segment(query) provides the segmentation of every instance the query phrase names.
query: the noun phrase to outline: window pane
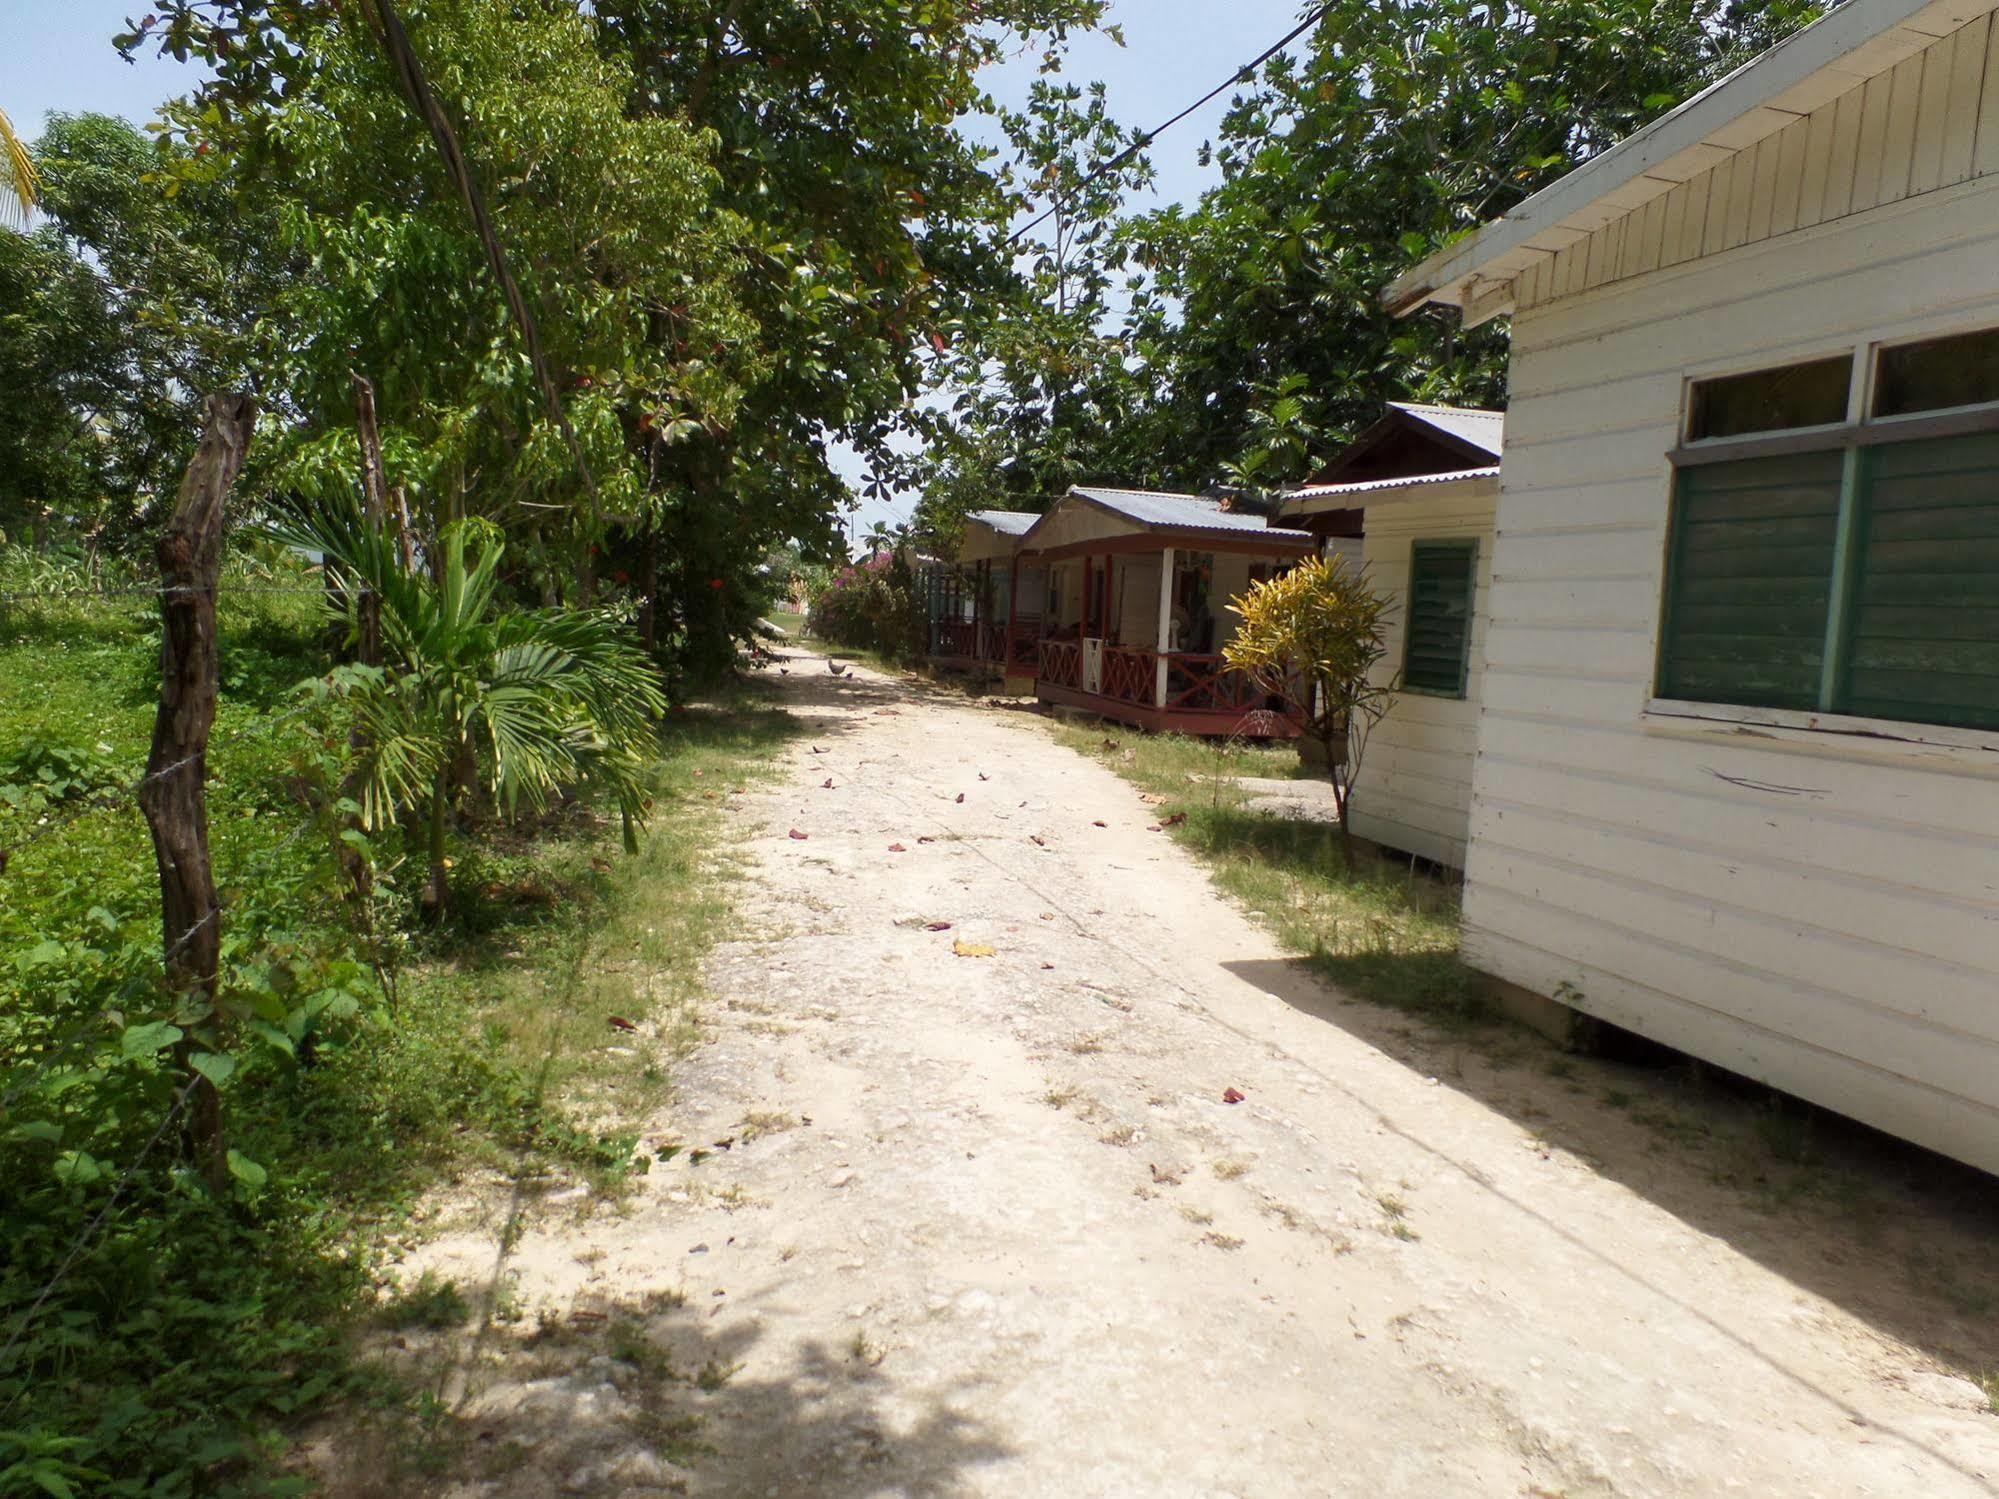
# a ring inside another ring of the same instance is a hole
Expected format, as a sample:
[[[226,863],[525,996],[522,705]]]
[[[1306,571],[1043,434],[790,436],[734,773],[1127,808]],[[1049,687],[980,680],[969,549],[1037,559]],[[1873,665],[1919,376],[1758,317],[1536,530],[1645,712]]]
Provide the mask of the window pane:
[[[1841,357],[1694,383],[1688,441],[1838,424],[1846,420],[1852,359]]]
[[[1417,542],[1412,547],[1411,580],[1404,668],[1404,686],[1413,690],[1462,697],[1465,691],[1476,569],[1476,543],[1471,541]]]
[[[1874,415],[1884,417],[1999,402],[1999,330],[1989,330],[1881,350],[1879,356]]]
[[[1881,446],[1870,453],[1857,593],[1839,710],[1862,716],[1964,727],[1999,727],[1999,434]]]
[[[1666,698],[1736,705],[1809,709],[1817,706],[1840,497],[1842,455],[1835,451],[1682,469],[1676,487],[1672,566],[1658,691]]]

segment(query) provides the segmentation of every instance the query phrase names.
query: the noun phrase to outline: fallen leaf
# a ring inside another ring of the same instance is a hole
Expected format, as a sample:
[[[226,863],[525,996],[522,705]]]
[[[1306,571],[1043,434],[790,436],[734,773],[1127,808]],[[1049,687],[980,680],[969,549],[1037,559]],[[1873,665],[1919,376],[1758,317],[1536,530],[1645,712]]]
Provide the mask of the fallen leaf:
[[[1055,919],[1055,913],[1051,912],[1044,912],[1040,914],[1040,919],[1044,921],[1051,921]]]
[[[906,852],[905,846],[899,843],[893,843],[888,846],[887,852],[896,853],[901,853]]]
[[[711,1142],[717,1150],[726,1151],[730,1150],[735,1142],[735,1137],[731,1136]]]
[[[1160,825],[1154,824],[1149,826],[1148,824],[1147,831],[1152,832],[1157,832],[1161,831]]]
[[[690,1165],[698,1165],[712,1153],[704,1150],[697,1149],[689,1152],[688,1159]]]
[[[815,755],[822,755],[828,752],[823,747],[813,746],[809,752]],[[700,774],[697,770],[696,774]]]
[[[1107,828],[1107,823],[1102,820],[1095,820],[1092,825],[1098,828]]]
[[[953,945],[953,951],[958,957],[973,958],[988,958],[996,955],[996,949],[989,945],[969,942],[958,938]]]
[[[1041,835],[1030,835],[1030,841],[1038,846],[1046,847],[1046,841]]]
[[[966,798],[965,794],[961,792],[955,798],[956,803],[961,804],[965,802]]]
[[[1222,1098],[1224,1103],[1232,1105],[1245,1101],[1246,1094],[1231,1086],[1224,1091]]]
[[[891,708],[882,708],[875,710],[875,716],[895,716],[899,715],[899,709]]]
[[[633,1022],[621,1016],[613,1015],[607,1017],[607,1022],[612,1028],[624,1032],[635,1032],[638,1028]]]
[[[833,778],[829,777],[822,783],[822,789],[835,789],[835,784]]]
[[[1043,962],[1041,965],[1042,970],[1047,971],[1052,971],[1055,966],[1052,962]]]
[[[1142,802],[1151,805],[1163,804],[1167,799],[1164,795],[1153,793],[1143,793],[1140,798]]]
[[[793,840],[800,841],[806,841],[810,835],[793,827],[789,832],[788,836]]]
[[[989,777],[984,773],[982,772],[978,774],[978,779],[982,782],[989,781]]]
[[[933,921],[925,924],[925,930],[933,932],[940,932],[952,929],[953,923],[946,921]]]
[[[1163,820],[1162,826],[1167,827],[1179,826],[1187,821],[1187,814],[1183,812],[1174,814]]]
[[[590,861],[592,869],[599,873],[609,873],[612,868],[610,861],[599,856],[593,856]]]
[[[918,844],[932,844],[936,842],[936,838],[929,836],[919,836],[917,840]]]

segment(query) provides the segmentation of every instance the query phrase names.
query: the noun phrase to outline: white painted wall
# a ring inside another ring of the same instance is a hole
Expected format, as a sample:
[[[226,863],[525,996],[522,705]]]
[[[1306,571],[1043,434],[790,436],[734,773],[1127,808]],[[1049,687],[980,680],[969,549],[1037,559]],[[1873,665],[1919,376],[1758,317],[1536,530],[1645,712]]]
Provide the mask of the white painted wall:
[[[1883,724],[1884,738],[1681,718],[1650,711],[1670,489],[1669,465],[1684,377],[1784,363],[1876,340],[1999,325],[1999,178],[1985,176],[1557,300],[1517,317],[1467,867],[1465,952],[1477,966],[1545,995],[1560,989],[1584,1010],[1985,1168],[1999,1171],[1999,735],[1934,735]]]
[[[1460,699],[1404,691],[1372,734],[1364,754],[1350,810],[1353,830],[1362,837],[1459,870],[1466,861],[1479,706],[1484,674],[1498,481],[1487,478],[1395,492],[1395,498],[1367,509],[1360,561],[1375,589],[1393,605],[1385,636],[1386,654],[1375,676],[1385,686],[1400,671],[1403,660],[1412,548],[1416,541],[1474,539],[1479,545],[1466,694]]]

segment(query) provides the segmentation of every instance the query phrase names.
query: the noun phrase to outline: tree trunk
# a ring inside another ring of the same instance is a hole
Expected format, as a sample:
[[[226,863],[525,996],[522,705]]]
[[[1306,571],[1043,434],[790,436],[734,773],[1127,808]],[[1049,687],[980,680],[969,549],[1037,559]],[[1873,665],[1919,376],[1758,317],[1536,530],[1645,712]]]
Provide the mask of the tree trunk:
[[[218,674],[215,596],[221,559],[225,498],[253,437],[258,407],[250,396],[224,392],[207,398],[205,429],[181,484],[176,508],[155,549],[162,580],[161,688],[147,775],[137,794],[152,836],[161,893],[165,971],[169,990],[186,996],[187,1009],[200,1017],[174,1052],[184,1080],[183,1144],[213,1191],[222,1191],[228,1180],[219,1094],[212,1084],[188,1065],[195,1050],[219,1050],[226,1044],[225,1019],[217,1004],[221,914],[213,880],[205,816],[205,757],[216,708]]]
[[[423,901],[433,920],[442,920],[448,908],[449,897],[445,859],[447,813],[455,772],[454,765],[447,765],[438,771],[434,784],[428,824],[427,852],[429,875]]]
[[[351,372],[356,423],[361,459],[361,482],[364,504],[364,515],[370,527],[378,531],[384,529],[387,506],[385,477],[376,413],[374,389],[370,381],[357,372]],[[357,661],[366,666],[380,666],[380,598],[372,589],[363,588],[357,600]]]
[[[656,655],[658,616],[657,602],[659,587],[660,553],[657,523],[649,520],[646,524],[641,550],[640,566],[644,590],[639,611],[638,626],[642,644],[649,658]]]

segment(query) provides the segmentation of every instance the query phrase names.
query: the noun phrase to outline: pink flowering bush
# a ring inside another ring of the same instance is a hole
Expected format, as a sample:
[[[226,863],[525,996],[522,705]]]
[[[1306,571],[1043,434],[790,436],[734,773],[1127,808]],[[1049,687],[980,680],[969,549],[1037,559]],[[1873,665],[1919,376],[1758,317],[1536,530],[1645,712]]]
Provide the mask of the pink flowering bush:
[[[811,635],[835,645],[878,651],[895,659],[912,660],[923,654],[923,615],[915,593],[913,572],[900,552],[880,551],[861,561],[837,568],[815,589],[808,603],[807,630]]]

